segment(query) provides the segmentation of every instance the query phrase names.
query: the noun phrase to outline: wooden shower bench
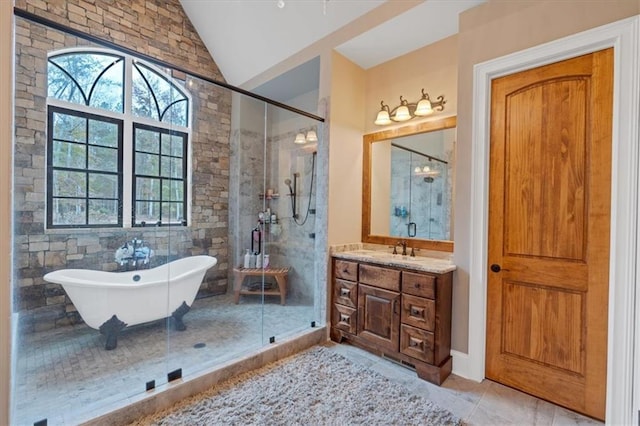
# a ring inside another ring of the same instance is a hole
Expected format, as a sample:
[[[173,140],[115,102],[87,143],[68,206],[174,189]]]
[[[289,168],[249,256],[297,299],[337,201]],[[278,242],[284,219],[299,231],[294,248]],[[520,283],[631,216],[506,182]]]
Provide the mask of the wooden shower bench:
[[[285,305],[287,285],[287,276],[290,268],[268,268],[264,269],[260,268],[248,268],[238,267],[233,269],[234,275],[234,298],[235,304],[238,304],[240,295],[279,295],[281,300],[281,305]],[[246,277],[255,276],[263,276],[267,277],[271,277],[275,278],[278,288],[279,289],[268,290],[262,291],[262,289],[256,290],[247,289],[242,287],[243,282]]]

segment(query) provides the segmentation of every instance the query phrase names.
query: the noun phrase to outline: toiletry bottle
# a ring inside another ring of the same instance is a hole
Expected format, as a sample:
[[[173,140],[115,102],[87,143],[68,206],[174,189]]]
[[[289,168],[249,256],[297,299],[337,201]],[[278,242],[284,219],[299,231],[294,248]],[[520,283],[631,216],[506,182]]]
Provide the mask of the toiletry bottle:
[[[256,268],[261,269],[262,267],[262,253],[258,253],[256,257]]]
[[[249,249],[246,249],[246,252],[244,256],[244,260],[243,267],[246,268],[250,268],[250,263],[251,257]]]
[[[250,257],[250,268],[255,268],[256,262],[257,252],[254,252]]]
[[[263,261],[263,265],[262,265],[264,269],[268,269],[269,267],[270,261],[270,257],[268,254],[264,254]]]

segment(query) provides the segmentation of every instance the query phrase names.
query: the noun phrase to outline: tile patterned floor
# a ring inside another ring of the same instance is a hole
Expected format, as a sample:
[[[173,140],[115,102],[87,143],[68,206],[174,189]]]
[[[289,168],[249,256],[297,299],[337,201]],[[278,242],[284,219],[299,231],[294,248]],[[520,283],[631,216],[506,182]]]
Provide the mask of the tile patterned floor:
[[[182,367],[182,375],[186,377],[243,355],[269,343],[269,337],[274,336],[278,342],[289,335],[309,328],[313,318],[313,306],[289,304],[281,306],[276,298],[267,298],[263,309],[257,297],[242,297],[238,305],[234,305],[232,294],[196,300],[184,319],[187,328],[185,332],[168,331],[164,320],[128,328],[119,336],[117,349],[110,351],[104,350],[104,338],[99,332],[84,325],[25,335],[17,344],[15,377],[13,395],[12,425],[30,425],[47,417],[49,425],[76,424],[74,413],[99,415],[118,405],[126,398],[145,391],[146,381],[156,380],[156,387],[167,382],[166,373]],[[203,348],[195,348],[196,343],[205,343]]]
[[[601,425],[602,423],[494,382],[487,380],[480,383],[464,379],[452,374],[440,387],[417,378],[415,372],[390,360],[382,358],[347,344],[328,343],[329,347],[353,361],[376,371],[392,380],[405,386],[417,395],[422,396],[451,411],[469,425],[499,426],[504,425],[534,425],[538,426],[547,425]]]
[[[105,351],[103,338],[96,330],[81,326],[27,335],[18,343],[14,395],[13,425],[29,425],[46,417],[49,425],[77,424],[76,416],[86,417],[87,413],[99,415],[121,405],[127,397],[143,391],[146,381],[154,379],[157,385],[166,383],[166,373],[176,368],[182,368],[184,377],[243,355],[268,343],[269,336],[276,336],[279,341],[310,327],[310,321],[314,320],[312,306],[281,305],[269,300],[263,307],[250,297],[242,298],[239,305],[234,305],[230,294],[196,301],[185,319],[188,329],[184,332],[167,331],[162,321],[128,329],[120,336],[117,350]],[[439,387],[417,378],[415,372],[390,360],[381,358],[349,345],[328,342],[327,346],[355,362],[373,369],[457,415],[470,425],[597,425],[601,423],[488,380],[478,383],[452,375]],[[195,343],[205,343],[205,348],[194,348]],[[261,327],[263,316],[265,329]]]

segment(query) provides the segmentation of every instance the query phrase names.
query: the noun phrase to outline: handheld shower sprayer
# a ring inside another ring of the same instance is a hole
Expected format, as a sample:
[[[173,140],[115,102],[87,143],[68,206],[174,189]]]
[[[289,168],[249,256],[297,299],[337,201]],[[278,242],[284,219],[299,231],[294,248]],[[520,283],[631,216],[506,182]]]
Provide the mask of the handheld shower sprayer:
[[[293,178],[294,176],[293,185],[292,187],[291,183],[292,183],[291,179],[285,179],[284,183],[289,187],[290,197],[291,197],[292,209],[292,215],[295,220],[298,216],[296,212],[296,197],[297,183],[297,179],[299,175],[298,173],[294,173]]]
[[[293,196],[294,194],[293,187],[292,189],[291,183],[291,179],[286,178],[284,182],[289,188],[290,194],[290,196]]]

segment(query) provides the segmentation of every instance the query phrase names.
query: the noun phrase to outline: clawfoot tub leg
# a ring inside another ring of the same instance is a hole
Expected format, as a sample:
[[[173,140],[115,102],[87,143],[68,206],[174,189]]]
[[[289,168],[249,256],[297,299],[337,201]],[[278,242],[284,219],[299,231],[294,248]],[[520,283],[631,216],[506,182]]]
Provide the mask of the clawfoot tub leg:
[[[106,336],[105,350],[114,350],[117,346],[117,341],[119,332],[127,326],[127,324],[118,319],[116,315],[113,315],[109,320],[102,324],[99,328],[99,332]]]
[[[172,317],[174,321],[174,326],[177,331],[183,331],[187,329],[182,319],[185,314],[190,310],[190,306],[189,306],[184,302],[172,313]]]

